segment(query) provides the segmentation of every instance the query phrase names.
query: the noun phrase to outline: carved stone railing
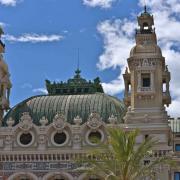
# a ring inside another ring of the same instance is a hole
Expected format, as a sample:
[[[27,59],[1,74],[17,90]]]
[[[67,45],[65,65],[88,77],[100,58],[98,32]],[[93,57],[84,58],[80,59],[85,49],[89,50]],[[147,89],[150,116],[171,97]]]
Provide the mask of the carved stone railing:
[[[58,162],[58,161],[65,162],[74,161],[76,159],[81,158],[86,156],[85,153],[50,153],[44,154],[46,153],[38,154],[33,153],[31,154],[19,154],[13,153],[15,154],[0,154],[0,162],[51,162],[49,161]]]

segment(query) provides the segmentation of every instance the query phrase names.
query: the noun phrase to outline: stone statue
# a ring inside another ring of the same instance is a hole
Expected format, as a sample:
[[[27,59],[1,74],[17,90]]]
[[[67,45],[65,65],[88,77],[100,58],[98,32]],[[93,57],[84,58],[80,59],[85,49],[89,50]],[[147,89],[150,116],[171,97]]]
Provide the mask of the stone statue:
[[[10,81],[10,76],[9,72],[8,67],[3,58],[2,54],[0,54],[0,120],[1,122],[3,117],[4,111],[5,110],[6,112],[9,108],[9,102],[10,90],[12,86],[11,82]]]

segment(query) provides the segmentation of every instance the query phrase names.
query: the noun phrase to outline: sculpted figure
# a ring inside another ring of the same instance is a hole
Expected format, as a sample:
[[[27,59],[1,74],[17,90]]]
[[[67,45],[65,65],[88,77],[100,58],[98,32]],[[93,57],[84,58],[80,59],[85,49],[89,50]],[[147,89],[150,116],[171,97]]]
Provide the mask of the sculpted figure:
[[[10,90],[12,86],[11,82],[10,81],[10,76],[9,72],[8,67],[3,58],[2,54],[0,54],[0,119],[2,119],[4,110],[6,110],[6,112],[9,108],[9,102]]]

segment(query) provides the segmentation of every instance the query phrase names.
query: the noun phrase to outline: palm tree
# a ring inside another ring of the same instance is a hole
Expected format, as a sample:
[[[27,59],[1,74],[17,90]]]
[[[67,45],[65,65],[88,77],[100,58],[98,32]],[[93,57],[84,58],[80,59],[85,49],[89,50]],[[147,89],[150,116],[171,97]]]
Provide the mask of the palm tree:
[[[152,156],[152,147],[158,142],[151,138],[147,138],[140,144],[136,146],[136,139],[140,131],[136,130],[130,132],[126,132],[121,129],[113,129],[108,129],[109,135],[109,139],[107,145],[103,146],[99,149],[90,153],[86,158],[81,159],[81,163],[86,167],[85,170],[88,174],[100,174],[106,180],[138,180],[142,179],[146,177],[150,177],[151,179],[155,179],[155,169],[161,165],[174,165],[174,163],[170,157],[161,157],[154,159],[151,162]],[[151,158],[146,160],[145,161],[146,157],[151,157]],[[82,162],[83,159],[83,164]]]

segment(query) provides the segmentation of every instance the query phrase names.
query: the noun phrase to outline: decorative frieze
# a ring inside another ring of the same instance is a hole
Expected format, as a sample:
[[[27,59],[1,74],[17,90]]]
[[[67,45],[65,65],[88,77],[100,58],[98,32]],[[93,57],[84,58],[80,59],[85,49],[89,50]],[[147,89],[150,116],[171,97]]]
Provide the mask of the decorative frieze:
[[[72,170],[77,168],[78,167],[77,163],[67,162],[4,162],[0,168],[1,168],[0,170],[7,171],[17,171],[22,170],[39,171],[44,171],[48,172],[54,170]]]

